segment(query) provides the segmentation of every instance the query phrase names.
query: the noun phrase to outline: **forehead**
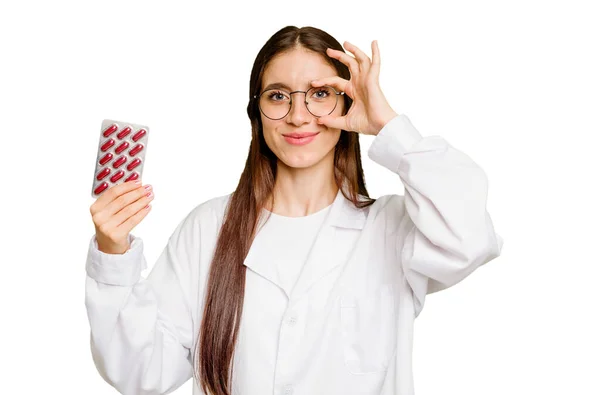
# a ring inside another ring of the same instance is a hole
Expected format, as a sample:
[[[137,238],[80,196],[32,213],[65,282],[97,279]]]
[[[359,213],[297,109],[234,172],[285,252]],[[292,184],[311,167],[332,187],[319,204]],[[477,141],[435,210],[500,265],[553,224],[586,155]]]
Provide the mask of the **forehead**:
[[[335,68],[325,60],[321,54],[304,49],[295,49],[278,55],[272,59],[267,65],[263,74],[261,90],[268,85],[276,83],[281,83],[288,86],[291,89],[304,89],[310,86],[310,81],[316,79],[335,75],[337,74]]]

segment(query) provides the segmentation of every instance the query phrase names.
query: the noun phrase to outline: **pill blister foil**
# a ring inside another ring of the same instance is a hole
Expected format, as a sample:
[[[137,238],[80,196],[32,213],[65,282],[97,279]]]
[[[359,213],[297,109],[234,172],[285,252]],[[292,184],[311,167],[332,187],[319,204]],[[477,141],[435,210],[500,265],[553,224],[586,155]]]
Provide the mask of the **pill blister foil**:
[[[141,179],[146,155],[149,132],[148,126],[114,120],[104,119],[101,126],[94,176],[91,194],[93,198],[97,198],[110,187],[132,180]]]

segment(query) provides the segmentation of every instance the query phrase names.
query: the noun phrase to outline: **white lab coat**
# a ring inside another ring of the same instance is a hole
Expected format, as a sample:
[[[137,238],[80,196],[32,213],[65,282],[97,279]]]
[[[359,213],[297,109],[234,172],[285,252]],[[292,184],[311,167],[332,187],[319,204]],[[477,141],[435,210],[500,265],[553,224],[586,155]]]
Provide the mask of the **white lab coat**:
[[[392,194],[380,197],[369,208],[357,209],[339,191],[289,298],[276,281],[275,268],[269,261],[269,251],[251,248],[244,263],[247,267],[244,307],[233,367],[233,395],[312,395],[316,394],[413,395],[412,358],[413,323],[423,307],[426,295],[456,284],[480,266],[500,255],[503,240],[495,231],[486,207],[488,184],[485,172],[465,154],[454,148],[439,136],[422,137],[405,115],[401,114],[386,124],[374,139],[368,152],[369,158],[398,174],[405,187],[405,195]],[[140,238],[130,234],[131,248],[123,254],[106,254],[98,250],[95,236],[91,238],[86,266],[86,304],[91,330],[92,356],[101,376],[123,394],[167,394],[190,379],[204,305],[204,291],[217,237],[230,194],[200,203],[179,223],[146,280],[140,272],[147,267]],[[194,382],[194,395],[204,394]]]

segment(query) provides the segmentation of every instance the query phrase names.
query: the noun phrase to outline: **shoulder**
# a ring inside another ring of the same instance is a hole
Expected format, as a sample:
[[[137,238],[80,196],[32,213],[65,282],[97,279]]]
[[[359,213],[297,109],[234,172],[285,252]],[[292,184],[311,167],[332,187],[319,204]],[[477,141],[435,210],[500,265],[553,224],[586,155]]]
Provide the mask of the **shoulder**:
[[[390,213],[397,212],[404,209],[404,195],[394,194],[389,194],[378,197],[372,205],[371,210],[377,212],[385,212]]]
[[[395,229],[404,220],[406,211],[405,210],[405,196],[398,194],[390,194],[381,196],[371,205],[369,214],[374,222],[381,223],[382,220],[386,224],[386,228]]]
[[[225,209],[232,194],[230,194],[214,197],[197,204],[181,219],[172,237],[188,239],[189,242],[197,242],[201,240],[206,243],[217,237],[223,221]]]
[[[228,194],[214,197],[197,204],[188,214],[184,220],[190,223],[201,224],[210,223],[214,225],[220,225],[223,219],[227,205],[233,193],[234,192]]]

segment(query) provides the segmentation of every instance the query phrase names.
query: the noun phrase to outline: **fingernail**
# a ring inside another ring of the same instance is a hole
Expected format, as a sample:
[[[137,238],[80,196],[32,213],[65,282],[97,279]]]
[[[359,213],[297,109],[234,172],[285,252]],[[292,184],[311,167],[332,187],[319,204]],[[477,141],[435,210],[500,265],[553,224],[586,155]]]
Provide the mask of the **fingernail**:
[[[141,184],[141,179],[138,179],[133,182],[136,184]]]
[[[150,190],[152,187],[152,185],[147,185],[144,187],[146,190]]]

